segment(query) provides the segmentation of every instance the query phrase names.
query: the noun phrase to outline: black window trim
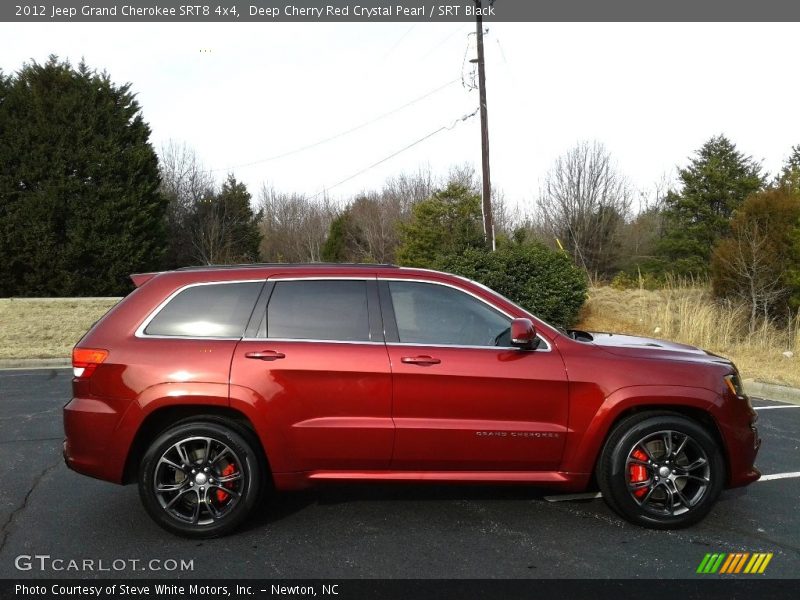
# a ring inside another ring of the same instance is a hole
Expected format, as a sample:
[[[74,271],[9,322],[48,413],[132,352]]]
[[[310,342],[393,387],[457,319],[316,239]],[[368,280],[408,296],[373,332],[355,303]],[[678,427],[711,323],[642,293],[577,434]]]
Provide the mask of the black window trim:
[[[150,323],[177,295],[190,288],[202,286],[234,284],[251,283],[257,283],[266,284],[266,278],[256,278],[258,279],[235,280],[224,280],[205,282],[197,282],[185,285],[180,287],[173,292],[152,311],[139,326],[136,330],[134,335],[136,338],[149,339],[178,339],[195,340],[224,341],[241,340],[242,336],[233,337],[227,336],[187,336],[156,334],[149,334],[145,332]],[[258,300],[251,311],[248,321],[252,319],[252,313]],[[259,298],[263,291],[263,287],[259,294]]]
[[[378,287],[380,295],[381,310],[383,315],[387,346],[395,346],[445,348],[458,348],[492,350],[520,350],[513,346],[490,346],[422,343],[404,343],[399,341],[399,333],[388,283],[394,281],[400,282],[423,283],[448,287],[468,295],[481,302],[491,309],[510,319],[515,319],[513,315],[489,302],[485,299],[468,290],[448,282],[435,280],[411,278],[378,277]],[[539,346],[533,352],[551,352],[551,343],[538,332],[537,337],[540,341]]]
[[[254,342],[265,342],[320,343],[374,345],[385,345],[385,341],[380,310],[376,275],[354,276],[323,275],[307,276],[287,276],[279,275],[268,277],[267,286],[271,289],[267,297],[270,297],[275,284],[287,281],[362,281],[366,283],[367,299],[367,307],[369,323],[369,340],[346,340],[264,337],[260,336],[261,324],[265,322],[268,302],[264,304],[264,315],[257,325],[256,335],[249,337],[242,337],[241,341]],[[250,327],[247,333],[251,333]]]

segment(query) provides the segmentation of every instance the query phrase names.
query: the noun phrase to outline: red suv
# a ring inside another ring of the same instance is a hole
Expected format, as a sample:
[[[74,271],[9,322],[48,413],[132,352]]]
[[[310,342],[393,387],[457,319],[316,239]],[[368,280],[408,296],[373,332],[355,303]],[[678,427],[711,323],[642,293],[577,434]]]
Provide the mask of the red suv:
[[[384,265],[315,265],[207,267],[131,276],[138,287],[91,328],[73,350],[73,398],[64,409],[66,463],[77,472],[118,483],[138,482],[141,500],[154,521],[174,533],[196,537],[221,536],[241,524],[267,489],[293,490],[328,481],[395,481],[521,483],[578,492],[597,484],[610,508],[634,523],[655,528],[679,528],[694,523],[708,513],[723,488],[748,485],[761,475],[753,465],[759,445],[755,416],[732,362],[690,346],[630,336],[558,330],[483,285],[450,274]]]

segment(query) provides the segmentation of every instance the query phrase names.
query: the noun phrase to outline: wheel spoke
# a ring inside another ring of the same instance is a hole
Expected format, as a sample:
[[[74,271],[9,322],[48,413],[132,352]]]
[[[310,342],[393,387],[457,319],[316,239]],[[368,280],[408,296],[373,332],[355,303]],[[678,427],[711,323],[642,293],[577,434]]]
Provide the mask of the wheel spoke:
[[[674,486],[674,490],[679,499],[683,505],[687,508],[691,508],[693,505],[677,486]]]
[[[169,459],[165,456],[160,459],[159,464],[165,464],[174,469],[183,473],[185,473],[184,467],[176,463]]]
[[[668,510],[671,515],[674,515],[675,511],[675,496],[672,490],[668,485],[662,486],[666,493],[667,497],[668,506]]]
[[[197,524],[200,516],[201,502],[200,494],[199,490],[195,489],[197,497],[197,501],[194,508],[191,518],[191,524]]]
[[[650,466],[650,462],[644,461],[631,457],[632,458],[628,458],[628,464],[634,464],[643,466],[648,467]]]
[[[688,473],[706,465],[708,461],[704,458],[700,457],[693,462],[687,466],[680,466],[678,467],[684,475]]]
[[[676,458],[680,455],[689,439],[689,435],[684,435],[684,437],[677,448],[673,453],[673,456]]]
[[[171,508],[173,504],[185,494],[190,491],[192,491],[192,488],[186,488],[182,490],[171,499],[163,508],[167,509]]]
[[[642,489],[647,488],[653,483],[650,479],[644,481],[638,482],[632,482],[628,483],[628,490],[634,491]]]
[[[186,451],[185,447],[183,446],[183,442],[180,442],[174,446],[180,458],[184,465],[190,465],[192,464]]]
[[[643,440],[636,445],[641,448],[647,456],[648,458],[651,462],[655,462],[652,454],[646,444],[645,444]]]
[[[230,475],[217,477],[217,481],[220,483],[226,483],[238,480],[242,478],[241,472],[235,472]]]
[[[183,488],[186,484],[188,480],[184,480],[183,482],[174,484],[161,484],[156,487],[156,491],[160,493],[168,493],[178,491]]]
[[[214,465],[219,461],[221,457],[225,456],[227,454],[231,454],[230,450],[226,445],[223,450],[219,453],[218,453],[210,464]]]
[[[223,491],[228,494],[232,495],[235,498],[239,498],[241,494],[235,490],[214,483],[209,485],[209,488],[216,488]]]
[[[207,438],[206,441],[205,453],[204,458],[204,463],[206,464],[210,464],[210,459],[212,440],[209,438]]]
[[[649,502],[651,496],[655,490],[658,486],[657,485],[653,485],[649,490],[647,494],[644,496],[640,502],[640,505],[644,506],[643,505]]]
[[[672,456],[673,447],[672,436],[672,431],[666,431],[662,437],[664,444],[665,457],[668,458]]]

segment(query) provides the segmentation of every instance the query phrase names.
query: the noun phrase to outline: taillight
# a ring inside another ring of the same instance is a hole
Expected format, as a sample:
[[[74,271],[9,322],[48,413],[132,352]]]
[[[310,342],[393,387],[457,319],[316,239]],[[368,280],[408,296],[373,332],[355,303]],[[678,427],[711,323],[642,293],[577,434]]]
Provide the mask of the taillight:
[[[72,364],[74,377],[84,379],[90,377],[99,364],[100,364],[108,357],[108,351],[103,349],[78,348],[74,348],[72,355]]]

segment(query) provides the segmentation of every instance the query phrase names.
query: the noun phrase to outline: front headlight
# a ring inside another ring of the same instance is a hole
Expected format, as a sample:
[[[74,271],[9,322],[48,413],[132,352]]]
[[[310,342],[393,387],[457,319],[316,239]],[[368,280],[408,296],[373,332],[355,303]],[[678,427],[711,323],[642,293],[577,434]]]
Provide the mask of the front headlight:
[[[725,383],[732,394],[738,397],[743,397],[745,396],[741,381],[737,373],[732,373],[724,377]]]
[[[749,406],[752,406],[749,398],[745,392],[740,378],[738,372],[734,372],[724,377],[725,384],[731,393],[738,398],[745,400]]]

